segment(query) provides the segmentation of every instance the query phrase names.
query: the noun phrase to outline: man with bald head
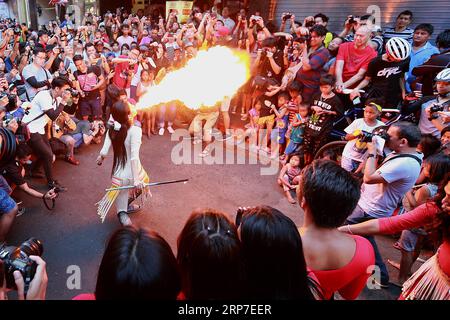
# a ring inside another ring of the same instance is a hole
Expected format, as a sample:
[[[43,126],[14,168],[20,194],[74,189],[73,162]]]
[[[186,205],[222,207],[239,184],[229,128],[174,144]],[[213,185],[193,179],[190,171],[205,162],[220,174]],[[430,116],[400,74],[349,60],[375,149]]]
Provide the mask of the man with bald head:
[[[336,61],[336,91],[339,92],[346,88],[353,89],[362,81],[368,68],[369,62],[377,56],[376,52],[369,44],[371,36],[371,29],[366,26],[361,26],[356,30],[353,42],[347,42],[340,45]]]

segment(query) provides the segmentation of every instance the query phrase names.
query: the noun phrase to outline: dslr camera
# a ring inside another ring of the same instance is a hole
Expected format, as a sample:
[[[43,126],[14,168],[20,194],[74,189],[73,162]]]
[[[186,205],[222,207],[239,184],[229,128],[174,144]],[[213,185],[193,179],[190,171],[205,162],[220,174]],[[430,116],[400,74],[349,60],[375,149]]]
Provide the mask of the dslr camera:
[[[262,19],[260,16],[258,16],[252,15],[250,19],[250,20],[252,24],[256,24],[256,22]]]
[[[0,258],[3,262],[7,289],[17,289],[15,283],[13,274],[16,270],[20,271],[24,279],[25,285],[25,293],[28,289],[31,282],[36,272],[37,264],[28,257],[32,255],[37,256],[41,256],[43,252],[43,246],[41,241],[35,238],[30,238],[17,247],[11,246],[4,246],[0,247]]]
[[[289,12],[284,14],[283,15],[282,20],[285,21],[287,21],[289,18],[290,20],[293,14]]]
[[[80,95],[78,91],[72,88],[68,88],[70,89],[67,89],[68,93],[69,91],[73,99],[74,98],[79,97],[79,95]]]
[[[354,24],[356,22],[355,18],[360,18],[357,16],[353,17],[355,16],[350,16],[349,22],[350,24]]]
[[[430,113],[432,113],[443,112],[444,110],[444,105],[442,105],[434,104],[430,109]]]
[[[383,126],[377,128],[371,133],[363,130],[359,136],[360,142],[371,143],[374,136],[378,136],[380,137],[387,142],[389,140],[389,136],[387,133],[387,127]]]
[[[429,121],[431,121],[440,117],[438,116],[440,115],[436,114],[436,113],[445,111],[444,110],[444,105],[435,104],[434,103],[432,107],[431,105],[430,111],[431,117],[430,115]]]

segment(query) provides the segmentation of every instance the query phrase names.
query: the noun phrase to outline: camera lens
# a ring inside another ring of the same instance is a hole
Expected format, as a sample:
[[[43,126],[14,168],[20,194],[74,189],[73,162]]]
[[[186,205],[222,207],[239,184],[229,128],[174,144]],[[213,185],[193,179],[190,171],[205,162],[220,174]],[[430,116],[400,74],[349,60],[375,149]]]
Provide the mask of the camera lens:
[[[37,256],[41,256],[43,252],[43,245],[41,241],[35,238],[30,238],[21,244],[20,249],[22,251],[28,256],[32,255]]]

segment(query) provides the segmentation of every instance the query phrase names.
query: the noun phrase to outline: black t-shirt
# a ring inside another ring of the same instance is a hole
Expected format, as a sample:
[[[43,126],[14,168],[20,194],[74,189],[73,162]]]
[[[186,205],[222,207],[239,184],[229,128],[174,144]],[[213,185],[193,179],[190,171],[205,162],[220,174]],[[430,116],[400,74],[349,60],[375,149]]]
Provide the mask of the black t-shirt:
[[[23,185],[25,182],[24,178],[22,177],[22,173],[23,167],[18,161],[14,160],[13,160],[4,167],[3,168],[1,173],[8,183],[10,185],[14,184],[17,186]]]
[[[409,69],[409,58],[406,60],[398,62],[388,62],[383,60],[382,57],[375,57],[369,64],[366,76],[371,77],[371,87],[369,90],[369,97],[383,98],[385,99],[385,103],[383,107],[388,108],[396,107],[401,99],[401,92],[400,79]]]
[[[317,106],[327,111],[336,111],[337,115],[324,114],[318,115],[314,112],[311,116],[306,126],[305,132],[311,136],[318,136],[324,133],[328,132],[332,129],[334,120],[339,116],[343,114],[344,107],[341,101],[337,95],[334,95],[333,97],[325,99],[319,94],[314,97],[312,105]]]
[[[258,75],[260,75],[267,78],[275,79],[277,80],[279,84],[281,84],[281,80],[283,76],[283,66],[284,68],[283,52],[279,50],[273,55],[274,60],[278,66],[282,68],[282,69],[278,75],[273,71],[271,64],[268,58],[266,57],[262,57],[261,59],[262,63],[261,61],[259,68]]]
[[[79,82],[81,90],[86,93],[86,97],[91,98],[100,96],[99,89],[93,90],[92,91],[92,87],[97,85],[99,82],[99,78],[102,74],[101,68],[96,65],[92,65],[87,68],[87,72],[83,73],[78,70],[73,73],[77,81]]]
[[[259,98],[261,100],[262,104],[259,117],[261,118],[269,116],[274,114],[275,113],[271,112],[271,106],[274,105],[276,106],[277,101],[276,100],[274,97],[268,97],[264,95]]]

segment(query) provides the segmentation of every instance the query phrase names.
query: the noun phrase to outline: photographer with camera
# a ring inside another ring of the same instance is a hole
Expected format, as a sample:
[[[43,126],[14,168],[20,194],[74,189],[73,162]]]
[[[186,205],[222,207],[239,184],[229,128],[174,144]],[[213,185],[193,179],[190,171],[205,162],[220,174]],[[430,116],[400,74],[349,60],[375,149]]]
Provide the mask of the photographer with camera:
[[[23,118],[23,122],[27,124],[31,136],[28,143],[38,158],[35,168],[42,162],[48,183],[50,189],[57,187],[64,189],[53,177],[53,173],[52,164],[54,160],[54,156],[47,136],[45,133],[45,128],[49,120],[55,120],[63,110],[72,95],[68,90],[71,86],[70,81],[66,78],[62,77],[58,77],[53,80],[51,89],[42,91],[37,94],[31,103],[30,113]]]
[[[257,70],[257,74],[262,77],[269,79],[275,80],[276,83],[281,83],[282,72],[283,64],[283,52],[277,48],[278,41],[275,37],[271,37],[266,39],[262,43],[262,49],[258,50],[256,59],[254,64]]]
[[[45,300],[48,281],[45,262],[41,257],[43,251],[42,242],[34,238],[30,238],[17,247],[2,245],[0,247],[0,300],[8,300],[7,293],[12,290],[17,290],[17,294],[18,300]]]
[[[129,51],[128,56],[122,55],[117,58],[112,59],[112,63],[114,64],[114,76],[112,82],[114,84],[121,89],[126,89],[128,97],[130,97],[130,91],[131,81],[134,75],[137,73],[139,56],[140,56],[140,52],[139,48],[134,48]]]
[[[436,96],[426,96],[412,103],[405,100],[402,110],[402,114],[420,113],[420,117],[418,126],[422,134],[430,134],[438,138],[441,136],[441,132],[450,121],[450,67],[440,72],[435,78],[438,95]],[[416,95],[421,95],[418,91]]]
[[[51,74],[48,70],[44,68],[46,61],[47,56],[44,49],[38,46],[34,49],[33,54],[33,62],[25,67],[22,72],[22,76],[25,82],[26,96],[27,100],[31,102],[37,93],[43,90],[49,90],[51,86],[50,84],[53,78]]]
[[[99,66],[95,65],[87,66],[82,56],[76,55],[73,59],[74,63],[78,70],[74,74],[76,80],[75,85],[81,96],[79,105],[80,109],[80,113],[83,120],[87,120],[91,116],[93,120],[102,118],[102,109],[99,89],[104,85],[105,79]]]
[[[423,155],[415,150],[421,139],[421,135],[419,129],[414,124],[403,122],[399,122],[390,126],[384,138],[375,135],[367,146],[368,154],[364,170],[363,183],[361,190],[361,197],[356,208],[353,212],[347,219],[347,224],[354,224],[373,219],[391,216],[404,196],[414,185],[420,173]],[[388,271],[383,261],[374,238],[371,236],[366,238],[372,243],[375,252],[376,264],[381,269],[381,281],[379,285],[384,288],[388,288],[389,278]],[[383,162],[379,166],[377,161],[382,141],[385,141],[388,149],[394,151],[385,158]]]
[[[25,174],[25,170],[24,166],[30,162],[32,151],[30,147],[26,144],[22,143],[17,145],[16,151],[15,158],[4,166],[0,171],[1,175],[5,178],[13,192],[17,188],[23,191],[29,195],[36,198],[50,200],[56,198],[57,194],[53,188],[45,193],[42,193],[30,187],[24,179]]]
[[[305,37],[297,38],[295,41],[299,43],[299,49],[301,53],[302,66],[296,76],[296,81],[301,85],[303,101],[306,103],[310,103],[315,95],[320,92],[320,79],[323,72],[323,68],[330,58],[330,53],[324,46],[323,42],[327,33],[326,28],[320,25],[317,25],[311,28],[310,35],[309,37]]]
[[[288,13],[284,12],[286,13],[282,13],[281,20],[280,32],[285,32],[287,23],[289,21],[291,25],[290,29],[291,31],[291,33],[295,33],[295,29],[299,26],[298,25],[295,21],[295,16],[293,13],[287,12]]]

